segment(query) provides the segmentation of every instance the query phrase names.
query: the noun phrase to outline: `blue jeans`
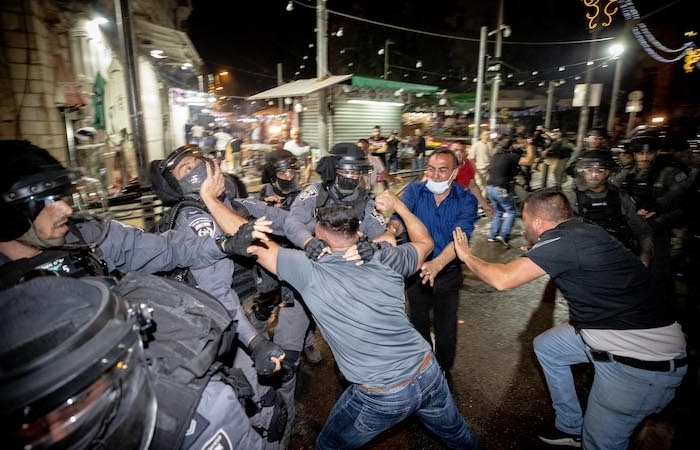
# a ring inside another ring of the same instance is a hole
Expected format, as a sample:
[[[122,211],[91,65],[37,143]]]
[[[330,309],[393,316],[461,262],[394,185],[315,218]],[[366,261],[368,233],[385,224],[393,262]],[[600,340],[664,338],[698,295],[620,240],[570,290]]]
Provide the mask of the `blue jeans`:
[[[596,361],[590,358],[590,350],[570,324],[564,324],[544,332],[535,338],[533,347],[546,379],[556,416],[555,427],[570,434],[582,434],[583,449],[625,450],[628,446],[629,439],[636,426],[648,415],[660,411],[671,401],[687,370],[687,365],[670,372],[658,372],[634,368],[615,361],[609,362]],[[595,373],[593,385],[590,392],[585,417],[579,404],[570,365],[589,362],[593,363]]]
[[[412,170],[420,170],[424,169],[424,160],[422,155],[419,157],[414,157],[412,160]]]
[[[514,223],[517,211],[515,200],[512,194],[503,188],[491,185],[488,185],[486,189],[487,194],[495,210],[491,225],[490,239],[499,236],[508,238]],[[505,212],[505,219],[502,218]]]
[[[350,449],[359,448],[383,431],[402,421],[415,412],[426,427],[442,439],[449,448],[466,450],[480,448],[480,444],[475,433],[459,412],[450,393],[447,383],[433,355],[431,355],[429,364],[408,383],[403,386],[379,392],[370,392],[357,384],[352,384],[342,395],[333,408],[316,442],[316,449]]]

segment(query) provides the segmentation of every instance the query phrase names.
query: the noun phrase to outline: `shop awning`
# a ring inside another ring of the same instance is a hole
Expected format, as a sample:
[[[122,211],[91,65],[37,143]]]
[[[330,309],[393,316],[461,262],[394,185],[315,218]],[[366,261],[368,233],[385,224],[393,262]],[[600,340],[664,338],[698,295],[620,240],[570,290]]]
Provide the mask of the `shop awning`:
[[[396,91],[401,89],[406,92],[416,93],[431,94],[438,92],[440,89],[436,86],[425,85],[410,83],[379,79],[357,76],[353,76],[351,82],[352,86],[385,90]]]
[[[140,48],[144,50],[148,53],[154,50],[162,50],[164,58],[159,59],[160,62],[169,65],[181,65],[187,63],[191,64],[196,67],[202,66],[203,62],[194,46],[190,40],[186,33],[173,29],[154,24],[140,19],[135,19],[135,32],[136,40]]]
[[[351,73],[350,75],[341,75],[331,76],[321,79],[307,79],[299,80],[289,83],[283,84],[274,88],[253,95],[247,98],[247,100],[252,100],[276,98],[289,97],[301,97],[312,93],[322,89],[342,82],[352,77]]]

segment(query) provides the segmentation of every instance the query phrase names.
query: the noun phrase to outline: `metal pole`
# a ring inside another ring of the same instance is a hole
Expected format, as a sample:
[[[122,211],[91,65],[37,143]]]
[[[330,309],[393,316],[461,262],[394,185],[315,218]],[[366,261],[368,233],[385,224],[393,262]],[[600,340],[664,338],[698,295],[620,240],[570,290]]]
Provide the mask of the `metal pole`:
[[[593,70],[588,70],[585,75],[585,90],[583,102],[583,106],[581,108],[577,136],[576,148],[572,159],[578,156],[582,149],[583,139],[588,127],[589,117],[589,108],[591,89],[591,83],[593,74]],[[593,41],[590,43],[589,50],[589,62],[594,59],[596,44],[595,40],[598,35],[598,28],[593,30],[592,37]]]
[[[137,73],[137,62],[133,44],[134,40],[131,22],[129,0],[115,0],[116,19],[119,37],[121,44],[121,55],[124,62],[126,79],[126,84],[135,155],[137,161],[139,176],[139,182],[143,185],[149,183],[146,152],[146,139],[144,119],[141,104],[139,84]]]
[[[626,137],[629,137],[632,131],[635,122],[636,116],[636,112],[631,112],[629,116],[629,119],[626,132]]]
[[[607,124],[607,128],[608,134],[612,132],[614,125],[617,104],[618,102],[618,94],[620,85],[622,60],[622,55],[618,55],[616,63],[611,97],[610,109]]]
[[[389,40],[385,40],[384,51],[384,79],[387,80],[388,78],[389,58],[389,45],[390,41]]]
[[[487,30],[487,26],[482,26],[480,34],[479,54],[477,78],[477,83],[474,118],[474,130],[473,143],[479,140],[480,133],[480,127],[481,123],[484,82],[484,71],[486,52]]]
[[[554,91],[555,85],[555,81],[549,81],[547,96],[546,110],[545,121],[544,127],[549,131],[551,124],[551,118],[553,106]]]
[[[277,85],[279,86],[283,84],[283,67],[282,63],[278,63],[277,66]],[[279,97],[281,98],[278,98],[278,105],[279,115],[283,114],[283,97]]]
[[[317,78],[321,79],[327,76],[327,19],[326,0],[317,0],[316,12],[317,24],[316,22],[317,36]],[[326,90],[322,89],[318,91],[318,99],[319,119],[318,123],[319,139],[318,143],[320,156],[324,156],[328,150],[328,116],[326,96]]]
[[[497,110],[499,90],[499,86],[501,78],[500,67],[493,80],[491,96],[491,103],[489,121],[490,129],[495,131],[497,119]],[[496,40],[495,57],[497,61],[500,61],[502,46],[503,21],[504,11],[504,0],[499,0],[498,25],[496,32]]]

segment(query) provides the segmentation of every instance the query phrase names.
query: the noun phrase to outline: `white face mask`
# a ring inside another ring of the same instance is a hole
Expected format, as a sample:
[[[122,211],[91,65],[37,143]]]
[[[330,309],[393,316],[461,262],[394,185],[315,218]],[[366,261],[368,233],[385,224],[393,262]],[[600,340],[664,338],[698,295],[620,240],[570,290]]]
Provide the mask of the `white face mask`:
[[[426,183],[426,187],[434,194],[438,195],[442,194],[449,189],[451,185],[452,180],[451,178],[445,181],[438,182],[428,179]]]

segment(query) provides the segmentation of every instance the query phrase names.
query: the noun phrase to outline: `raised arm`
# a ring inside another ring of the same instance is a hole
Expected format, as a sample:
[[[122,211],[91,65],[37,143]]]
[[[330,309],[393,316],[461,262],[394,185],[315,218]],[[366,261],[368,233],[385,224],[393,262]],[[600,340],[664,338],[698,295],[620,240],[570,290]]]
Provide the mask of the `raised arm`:
[[[426,259],[432,252],[434,243],[428,231],[421,221],[414,215],[398,197],[389,190],[384,190],[376,199],[377,209],[381,211],[388,211],[393,210],[402,220],[410,241],[407,245],[411,245],[415,247],[418,253],[418,260],[415,272],[422,266]],[[400,226],[398,221],[391,221],[392,226]]]

